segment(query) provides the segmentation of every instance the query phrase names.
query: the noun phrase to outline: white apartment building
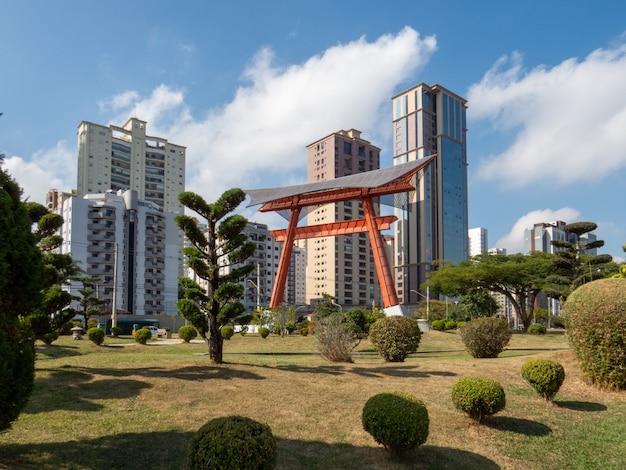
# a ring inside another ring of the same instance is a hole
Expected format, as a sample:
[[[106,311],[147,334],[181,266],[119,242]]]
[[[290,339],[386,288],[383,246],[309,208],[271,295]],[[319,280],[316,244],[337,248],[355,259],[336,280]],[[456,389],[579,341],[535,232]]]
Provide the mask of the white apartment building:
[[[84,198],[74,197],[66,198],[59,210],[65,221],[61,230],[63,241],[60,252],[70,254],[87,275],[100,276],[100,281],[97,286],[97,296],[108,302],[101,308],[111,313],[114,307],[117,314],[124,313],[139,315],[176,314],[176,302],[178,294],[178,269],[181,259],[182,236],[174,221],[175,214],[164,211],[153,202],[140,200],[135,190],[87,194]],[[81,284],[73,282],[70,287],[72,293],[76,294]]]
[[[113,125],[105,126],[84,121],[78,126],[78,163],[77,196],[82,197],[88,194],[100,194],[110,190],[114,192],[131,189],[137,192],[139,199],[152,202],[166,211],[182,214],[184,209],[178,200],[178,195],[185,190],[185,147],[171,143],[165,138],[146,135],[147,122],[133,117],[121,127]]]
[[[488,249],[488,229],[481,227],[476,227],[468,230],[468,244],[469,256],[471,257],[486,253],[487,253]]]

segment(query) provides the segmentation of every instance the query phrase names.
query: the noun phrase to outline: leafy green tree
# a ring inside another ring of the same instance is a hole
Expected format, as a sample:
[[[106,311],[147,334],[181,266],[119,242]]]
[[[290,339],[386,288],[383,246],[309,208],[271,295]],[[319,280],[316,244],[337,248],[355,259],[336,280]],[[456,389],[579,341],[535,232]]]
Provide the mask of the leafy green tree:
[[[623,264],[619,266],[619,269],[617,273],[612,276],[614,278],[626,278],[626,264]],[[623,250],[626,254],[626,244],[624,244],[623,246]]]
[[[98,306],[105,304],[106,300],[99,299],[97,295],[96,287],[100,279],[98,276],[85,275],[81,276],[73,276],[71,279],[80,283],[82,287],[77,290],[80,295],[78,298],[80,309],[78,313],[83,315],[84,323],[84,328],[86,332],[88,329],[88,323],[91,316],[101,314],[101,312],[98,308]]]
[[[209,204],[200,196],[192,192],[184,192],[179,195],[180,202],[186,207],[194,211],[206,220],[207,226],[205,232],[200,228],[196,219],[186,215],[177,216],[175,221],[192,245],[183,250],[189,261],[189,265],[200,279],[205,280],[207,285],[205,293],[207,299],[203,312],[207,316],[209,341],[209,355],[212,362],[218,364],[223,363],[223,339],[220,328],[234,320],[245,312],[245,307],[239,300],[245,290],[239,281],[255,269],[253,264],[242,265],[255,251],[257,245],[249,240],[244,232],[247,222],[246,218],[238,214],[229,215],[245,200],[245,194],[240,188],[234,188],[224,192],[215,203]]]
[[[557,248],[551,267],[551,272],[547,279],[548,284],[545,289],[545,293],[548,297],[557,298],[563,303],[572,291],[584,284],[591,281],[608,277],[617,272],[617,265],[612,262],[612,256],[607,254],[589,255],[590,250],[599,248],[604,246],[604,240],[588,241],[588,237],[583,237],[597,228],[597,224],[592,222],[576,222],[563,226],[563,231],[572,236],[573,241],[563,240],[553,240],[552,245]]]
[[[498,304],[493,298],[492,294],[488,290],[482,289],[474,289],[463,295],[461,297],[456,307],[458,311],[457,315],[463,318],[452,318],[459,320],[468,320],[480,317],[487,317],[495,315],[498,308]]]
[[[432,292],[450,296],[465,295],[473,290],[480,289],[502,294],[509,300],[525,332],[534,319],[533,311],[536,299],[544,287],[550,267],[551,254],[535,252],[528,255],[517,254],[511,255],[480,255],[469,261],[450,266],[444,266],[437,270],[432,272],[424,286],[430,286]]]
[[[431,298],[428,303],[428,308],[426,301],[420,302],[419,307],[415,311],[412,316],[416,319],[426,319],[428,314],[428,318],[431,323],[434,320],[441,320],[446,319],[446,310],[449,310],[449,305],[447,306],[445,301],[441,301],[437,299]]]
[[[35,351],[32,333],[26,331],[21,320],[40,306],[43,283],[43,265],[40,251],[36,244],[36,240],[31,230],[31,222],[25,205],[21,200],[21,190],[18,185],[2,167],[3,158],[0,154],[0,430],[7,429],[17,417],[27,402],[33,387]]]
[[[327,293],[322,293],[323,301],[319,302],[315,307],[314,312],[317,318],[323,318],[332,314],[337,313],[338,310],[341,311],[341,308],[334,301],[335,297]]]
[[[68,291],[63,289],[63,285],[68,283],[70,277],[78,274],[80,270],[70,255],[53,252],[62,244],[62,237],[57,233],[63,222],[63,218],[58,214],[50,213],[46,207],[34,202],[26,202],[25,206],[35,228],[33,232],[41,252],[44,265],[44,278],[43,301],[40,307],[30,314],[26,319],[36,339],[40,339],[49,344],[58,337],[63,326],[72,319],[76,312],[68,307],[74,298]]]

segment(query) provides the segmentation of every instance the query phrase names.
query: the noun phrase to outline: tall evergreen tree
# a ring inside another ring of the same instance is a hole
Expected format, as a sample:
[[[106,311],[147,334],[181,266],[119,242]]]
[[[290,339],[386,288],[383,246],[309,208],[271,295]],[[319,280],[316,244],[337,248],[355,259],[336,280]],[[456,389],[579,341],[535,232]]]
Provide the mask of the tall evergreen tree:
[[[26,319],[36,339],[40,339],[48,344],[57,339],[63,326],[77,313],[72,309],[67,308],[74,298],[68,290],[63,289],[63,285],[69,282],[69,278],[81,271],[70,255],[55,252],[62,242],[62,237],[57,233],[64,221],[61,215],[50,213],[46,207],[38,203],[26,201],[25,205],[31,220],[35,227],[34,234],[39,247],[42,252],[44,267],[44,278],[43,301],[40,308],[30,314]]]
[[[40,251],[37,247],[35,238],[31,230],[31,220],[24,204],[21,200],[21,191],[18,185],[2,168],[3,156],[0,154],[0,430],[7,429],[17,417],[27,402],[33,387],[35,351],[32,335],[26,331],[21,320],[40,305],[43,282],[43,265]]]
[[[234,188],[224,192],[215,203],[209,204],[200,196],[192,192],[184,192],[179,195],[180,202],[206,220],[207,226],[206,232],[200,228],[196,219],[186,215],[176,216],[176,222],[192,245],[183,250],[189,261],[189,265],[198,277],[206,281],[206,301],[201,309],[205,315],[208,326],[209,355],[212,362],[218,364],[223,362],[223,338],[219,329],[245,312],[245,307],[239,301],[245,289],[238,282],[255,269],[255,265],[240,265],[254,253],[256,246],[243,232],[247,223],[246,217],[236,214],[229,215],[245,200],[245,193],[240,189]]]
[[[616,264],[612,262],[612,256],[607,254],[593,255],[589,254],[590,251],[604,246],[604,240],[589,241],[587,235],[597,228],[597,224],[592,222],[576,222],[563,226],[563,231],[572,236],[572,240],[553,240],[552,245],[558,248],[554,255],[551,267],[551,273],[546,279],[548,283],[544,291],[547,296],[565,301],[570,293],[581,285],[594,280],[604,278],[614,274],[617,270]]]

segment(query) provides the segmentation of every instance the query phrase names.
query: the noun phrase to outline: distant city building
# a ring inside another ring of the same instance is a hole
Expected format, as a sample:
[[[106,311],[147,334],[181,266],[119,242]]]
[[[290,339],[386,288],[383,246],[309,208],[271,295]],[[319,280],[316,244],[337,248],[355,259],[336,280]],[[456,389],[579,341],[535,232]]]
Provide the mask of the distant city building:
[[[186,147],[168,142],[164,137],[154,137],[146,134],[147,122],[136,118],[131,118],[121,127],[113,125],[107,126],[82,121],[78,127],[78,163],[77,196],[82,197],[88,194],[98,194],[110,190],[114,192],[131,189],[137,192],[139,199],[152,202],[166,211],[179,214],[183,213],[183,206],[178,200],[178,195],[185,190],[185,169]]]
[[[291,261],[287,279],[286,290],[286,301],[288,305],[306,305],[306,250],[296,245],[294,245],[292,252]]]
[[[76,191],[68,192],[62,192],[55,189],[50,189],[46,194],[46,206],[50,212],[56,213],[60,211],[65,200],[76,196]]]
[[[474,228],[468,230],[469,252],[469,256],[471,257],[487,253],[488,249],[488,230],[485,228],[480,227]]]
[[[373,302],[381,304],[381,295],[368,233],[360,233],[340,236],[333,236],[308,239],[306,245],[307,268],[306,291],[306,303],[313,303],[322,299],[324,294],[332,295],[338,304],[350,306],[369,306]],[[354,129],[338,131],[312,143],[307,146],[307,182],[312,183],[379,169],[380,165],[380,149],[361,137],[361,132]],[[318,225],[353,219],[364,218],[364,212],[360,201],[355,200],[338,203],[325,204],[310,209],[307,217],[308,225]],[[378,212],[378,203],[375,208]]]
[[[563,248],[552,245],[552,240],[566,241],[572,243],[576,243],[576,235],[564,231],[564,227],[568,224],[563,221],[553,221],[551,222],[543,222],[534,224],[531,229],[526,229],[524,233],[524,244],[525,252],[528,253],[535,251],[547,253],[554,253]],[[596,236],[592,233],[586,233],[580,239],[586,244],[596,241]],[[595,256],[598,249],[594,248],[585,252],[585,254]]]
[[[506,248],[497,248],[493,247],[495,248],[489,248],[486,252],[490,255],[505,255],[508,253],[507,252]]]
[[[394,261],[398,298],[401,303],[412,303],[421,297],[410,291],[417,290],[426,281],[435,261],[461,262],[468,260],[468,204],[467,191],[466,116],[467,100],[438,85],[429,86],[421,83],[393,97],[393,164],[397,165],[436,154],[434,162],[417,175],[415,194],[409,195],[396,213],[398,220],[395,225],[395,254]]]
[[[97,285],[97,297],[107,302],[101,308],[111,314],[113,307],[117,313],[126,313],[138,315],[176,314],[176,302],[178,295],[178,271],[181,255],[181,234],[174,222],[175,214],[164,211],[152,202],[139,200],[136,191],[128,190],[115,193],[89,194],[83,198],[75,197],[66,198],[58,211],[65,220],[61,230],[63,241],[60,252],[70,254],[87,275],[100,277]],[[77,294],[81,284],[73,281],[70,288],[72,294]]]

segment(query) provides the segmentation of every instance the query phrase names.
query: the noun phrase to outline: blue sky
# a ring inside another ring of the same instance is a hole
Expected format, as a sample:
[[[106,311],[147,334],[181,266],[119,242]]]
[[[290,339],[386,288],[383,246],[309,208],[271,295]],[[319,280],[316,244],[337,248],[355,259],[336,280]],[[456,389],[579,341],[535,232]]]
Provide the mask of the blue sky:
[[[363,137],[382,148],[381,167],[391,166],[391,96],[418,83],[438,83],[468,99],[469,227],[487,227],[490,247],[506,247],[510,253],[523,250],[523,230],[536,222],[589,220],[600,224],[595,234],[607,243],[601,251],[623,259],[622,245],[626,242],[625,199],[626,169],[626,1],[533,1],[351,1],[134,1],[0,1],[0,149],[6,156],[4,165],[32,200],[44,202],[46,189],[68,190],[76,187],[76,128],[81,121],[121,125],[132,115],[148,121],[147,132],[187,146],[187,188],[212,200],[229,187],[255,188],[288,185],[306,181],[306,145],[339,129],[359,128]],[[246,217],[283,229],[285,220],[247,210]]]

